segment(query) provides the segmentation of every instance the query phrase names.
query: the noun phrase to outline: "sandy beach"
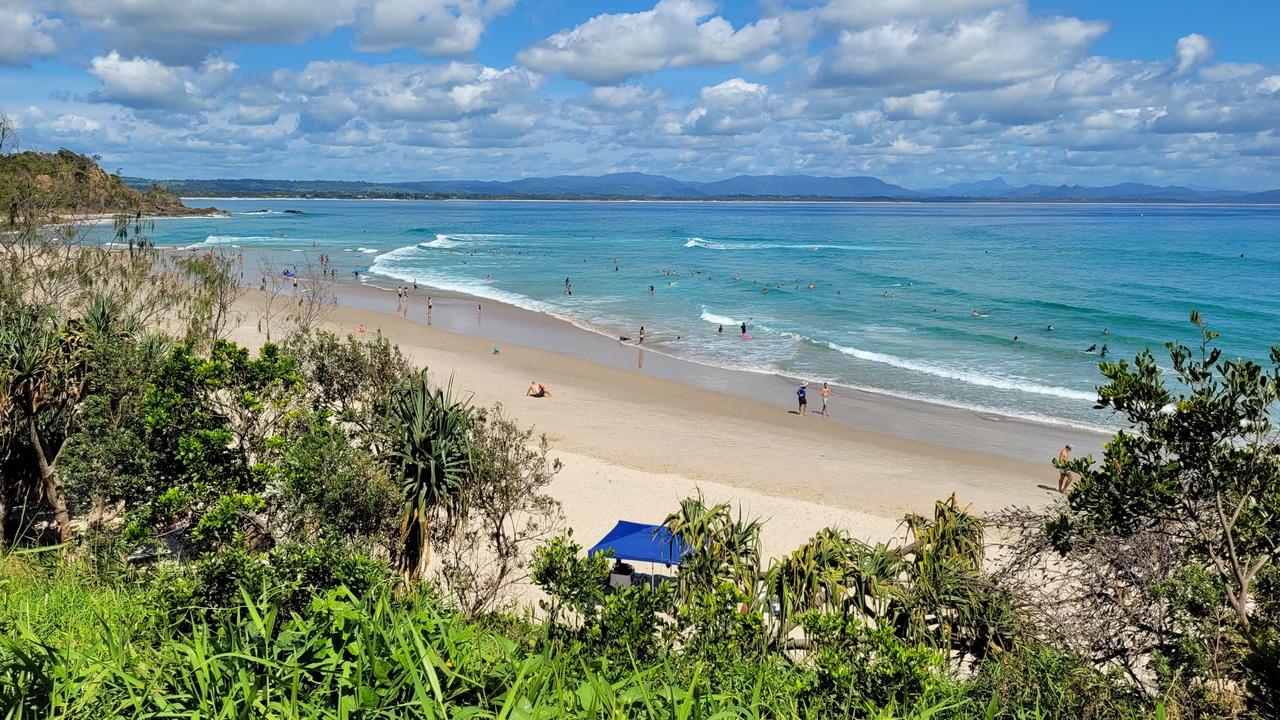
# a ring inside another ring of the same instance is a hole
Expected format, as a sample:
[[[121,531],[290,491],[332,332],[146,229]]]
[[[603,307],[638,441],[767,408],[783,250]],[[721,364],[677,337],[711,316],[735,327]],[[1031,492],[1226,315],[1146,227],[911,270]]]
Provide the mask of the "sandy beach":
[[[790,551],[822,527],[836,526],[867,540],[888,540],[898,533],[903,514],[929,512],[935,500],[952,495],[981,513],[1012,504],[1035,505],[1049,500],[1057,476],[1049,461],[1065,441],[1073,443],[1079,455],[1096,449],[1104,436],[1070,428],[1043,425],[867,393],[843,393],[832,399],[832,419],[819,417],[816,387],[809,417],[794,414],[794,386],[786,379],[710,368],[610,340],[555,319],[497,303],[453,295],[433,294],[432,326],[426,325],[426,289],[420,290],[409,302],[407,317],[397,316],[394,292],[345,282],[338,289],[340,301],[323,325],[345,335],[363,324],[369,334],[381,332],[440,382],[452,381],[479,405],[503,404],[523,423],[546,435],[564,466],[552,488],[579,540],[591,545],[619,519],[657,523],[684,497],[701,490],[710,501],[728,501],[767,520],[763,537],[766,556]],[[238,303],[239,325],[232,334],[235,340],[254,346],[263,340],[257,324],[265,297],[252,289]],[[532,379],[549,387],[552,397],[536,399],[524,395]]]

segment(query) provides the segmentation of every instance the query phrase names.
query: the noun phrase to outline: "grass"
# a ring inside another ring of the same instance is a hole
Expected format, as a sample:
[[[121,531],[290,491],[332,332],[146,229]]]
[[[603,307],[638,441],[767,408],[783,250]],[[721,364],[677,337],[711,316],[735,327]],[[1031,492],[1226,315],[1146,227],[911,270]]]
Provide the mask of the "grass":
[[[398,596],[385,587],[358,598],[344,587],[313,597],[309,608],[295,615],[282,611],[276,593],[241,590],[241,603],[214,613],[192,613],[190,608],[166,607],[146,581],[132,576],[105,577],[43,557],[0,557],[0,718],[209,718],[388,719],[661,718],[673,720],[721,720],[735,718],[829,717],[842,699],[810,707],[795,693],[780,692],[776,670],[729,668],[668,658],[646,667],[622,666],[537,641],[535,632],[514,633],[521,641],[450,612],[429,594]],[[878,720],[997,717],[995,703],[978,703],[954,693],[910,706],[868,707],[845,697],[841,715]],[[999,715],[1036,720],[1040,712]],[[725,672],[747,674],[733,682],[723,682]]]

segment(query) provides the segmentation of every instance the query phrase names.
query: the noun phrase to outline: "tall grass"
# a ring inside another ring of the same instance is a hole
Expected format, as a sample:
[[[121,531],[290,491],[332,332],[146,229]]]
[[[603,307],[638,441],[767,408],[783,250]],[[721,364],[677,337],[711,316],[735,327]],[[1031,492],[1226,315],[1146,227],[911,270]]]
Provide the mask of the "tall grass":
[[[114,583],[75,568],[8,558],[0,568],[0,718],[209,718],[377,719],[660,718],[675,720],[717,720],[736,718],[830,717],[840,700],[809,708],[793,694],[772,692],[768,670],[757,672],[747,685],[712,680],[727,669],[695,664],[678,668],[670,659],[648,666],[611,666],[605,661],[545,646],[533,640],[518,641],[452,614],[429,595],[398,597],[385,588],[359,598],[343,587],[314,597],[305,612],[282,612],[277,593],[242,590],[238,606],[209,614],[157,605],[154,589],[126,577]],[[849,700],[842,715],[880,720],[973,717],[996,718],[995,708],[954,696],[941,700],[922,700],[918,706],[867,707]],[[1017,714],[1031,720],[1040,714]]]

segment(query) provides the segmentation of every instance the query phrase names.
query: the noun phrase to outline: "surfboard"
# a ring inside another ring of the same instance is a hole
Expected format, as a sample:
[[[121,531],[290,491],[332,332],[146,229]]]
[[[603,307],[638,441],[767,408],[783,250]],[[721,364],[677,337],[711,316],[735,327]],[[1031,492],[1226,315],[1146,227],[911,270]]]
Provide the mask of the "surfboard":
[[[742,333],[741,336],[742,339],[747,340],[752,339],[752,335],[748,333]]]

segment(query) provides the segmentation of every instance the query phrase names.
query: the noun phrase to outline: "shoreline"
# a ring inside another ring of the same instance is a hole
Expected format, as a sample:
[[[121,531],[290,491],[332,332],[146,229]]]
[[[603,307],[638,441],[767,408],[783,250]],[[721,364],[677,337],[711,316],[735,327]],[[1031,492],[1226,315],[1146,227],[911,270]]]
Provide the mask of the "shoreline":
[[[758,402],[783,410],[794,411],[795,376],[728,368],[681,357],[663,349],[622,343],[603,332],[559,316],[468,293],[419,285],[418,291],[410,290],[407,321],[426,327],[426,297],[434,297],[433,325],[437,328],[499,344],[510,344],[572,356],[592,363]],[[878,391],[833,384],[832,421],[854,429],[873,431],[905,441],[939,445],[953,449],[985,451],[1013,459],[1044,463],[1069,442],[1082,453],[1098,449],[1115,431],[1021,417],[988,410],[961,407]],[[357,283],[345,278],[334,283],[338,305],[395,317],[394,278],[373,273]],[[811,415],[820,408],[816,385],[812,387]],[[484,315],[477,318],[476,305],[484,305]]]

